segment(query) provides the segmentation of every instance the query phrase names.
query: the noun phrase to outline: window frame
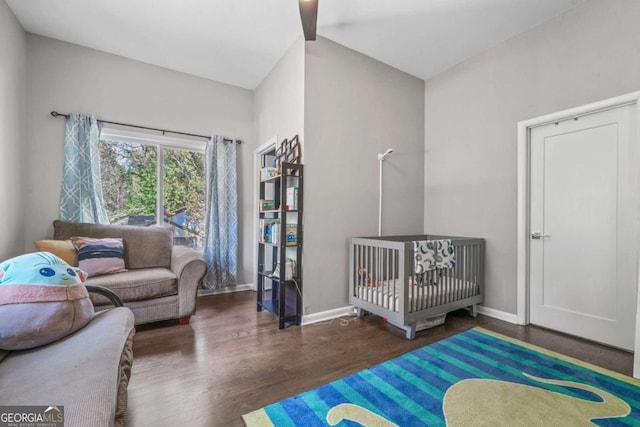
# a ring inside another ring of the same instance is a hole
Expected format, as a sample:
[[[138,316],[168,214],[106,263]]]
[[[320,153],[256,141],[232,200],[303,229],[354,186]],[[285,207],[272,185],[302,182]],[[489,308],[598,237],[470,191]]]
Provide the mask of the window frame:
[[[104,141],[116,143],[120,142],[123,143],[144,145],[156,147],[157,152],[156,165],[156,177],[157,181],[156,192],[156,205],[155,210],[156,226],[164,226],[164,208],[163,204],[164,200],[164,186],[163,182],[164,172],[164,149],[185,150],[205,154],[206,142],[201,140],[176,137],[152,133],[153,131],[146,132],[132,131],[110,126],[103,126],[100,132],[99,141]]]

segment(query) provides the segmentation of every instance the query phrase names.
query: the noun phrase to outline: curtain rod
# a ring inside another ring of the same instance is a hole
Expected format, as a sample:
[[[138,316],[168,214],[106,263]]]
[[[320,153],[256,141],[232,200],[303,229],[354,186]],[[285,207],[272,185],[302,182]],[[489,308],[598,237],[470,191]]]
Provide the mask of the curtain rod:
[[[180,135],[202,138],[211,139],[211,136],[181,132],[149,127],[118,122],[103,120],[96,120],[101,123],[104,123],[129,127],[141,129],[150,130],[161,132],[164,134],[169,133]],[[55,111],[51,111],[51,116],[56,117],[60,117],[69,118],[70,115],[68,114],[59,113]],[[238,144],[242,144],[242,140],[235,140],[227,138],[224,138],[224,141],[233,142]]]

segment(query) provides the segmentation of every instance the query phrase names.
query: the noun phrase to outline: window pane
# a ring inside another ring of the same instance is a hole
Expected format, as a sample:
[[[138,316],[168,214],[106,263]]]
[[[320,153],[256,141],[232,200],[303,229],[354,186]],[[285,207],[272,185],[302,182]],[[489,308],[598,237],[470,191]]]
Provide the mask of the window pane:
[[[205,194],[204,175],[204,153],[175,149],[164,149],[163,189],[164,221],[174,228],[174,244],[198,248],[202,247],[204,235]]]
[[[148,225],[156,225],[155,213],[157,189],[157,148],[154,146],[119,142],[101,141],[100,146],[101,172],[103,194],[105,206],[111,224]]]

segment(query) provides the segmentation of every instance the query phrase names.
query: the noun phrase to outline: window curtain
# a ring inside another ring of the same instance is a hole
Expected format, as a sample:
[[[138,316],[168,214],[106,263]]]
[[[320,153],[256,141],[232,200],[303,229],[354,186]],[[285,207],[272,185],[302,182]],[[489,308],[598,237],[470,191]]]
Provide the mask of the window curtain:
[[[226,141],[222,136],[216,136],[208,140],[205,151],[206,195],[205,232],[203,256],[209,267],[202,284],[203,288],[213,290],[237,285],[238,212],[237,207],[237,181],[236,144],[232,141]]]
[[[70,114],[65,123],[63,175],[60,199],[60,219],[76,222],[99,223],[105,224],[109,222],[104,206],[101,182],[99,152],[99,142],[100,126],[95,118],[79,114]]]

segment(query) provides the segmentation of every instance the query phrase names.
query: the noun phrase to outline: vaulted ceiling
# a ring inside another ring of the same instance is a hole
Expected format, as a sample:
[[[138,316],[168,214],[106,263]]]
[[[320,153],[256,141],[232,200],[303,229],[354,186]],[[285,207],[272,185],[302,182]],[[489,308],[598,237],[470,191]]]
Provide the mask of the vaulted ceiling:
[[[5,0],[26,31],[179,71],[253,90],[265,77],[290,46],[302,34],[297,0]],[[544,23],[587,0],[319,0],[318,34],[425,80],[494,46]]]

